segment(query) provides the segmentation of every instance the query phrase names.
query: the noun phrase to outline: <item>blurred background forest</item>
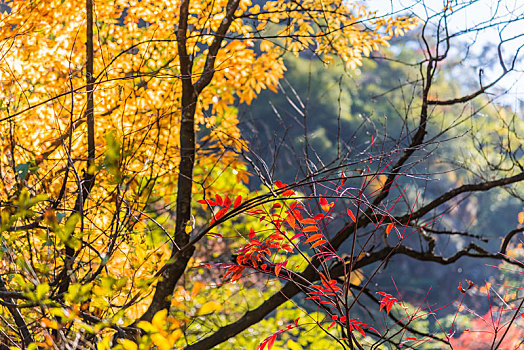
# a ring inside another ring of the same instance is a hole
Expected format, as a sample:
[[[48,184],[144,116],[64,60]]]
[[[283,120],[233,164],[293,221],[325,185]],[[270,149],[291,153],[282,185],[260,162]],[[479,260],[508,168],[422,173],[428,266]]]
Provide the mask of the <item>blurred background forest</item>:
[[[347,71],[341,63],[327,67],[319,58],[307,53],[298,56],[286,55],[287,70],[277,92],[265,91],[249,105],[239,105],[242,134],[249,140],[254,153],[261,156],[268,172],[287,183],[292,183],[306,174],[306,166],[302,163],[304,148],[308,148],[321,167],[348,151],[348,158],[367,151],[374,136],[375,147],[383,150],[398,147],[398,137],[413,127],[417,113],[417,82],[420,76],[419,67],[415,64],[424,58],[417,30],[391,41],[391,47],[374,53],[355,71]],[[440,194],[463,184],[480,173],[489,178],[490,171],[498,170],[496,166],[511,151],[501,146],[500,141],[509,136],[508,125],[517,137],[517,159],[523,155],[524,105],[513,84],[521,84],[510,79],[508,88],[501,87],[464,105],[452,106],[436,112],[429,128],[433,133],[449,127],[446,134],[434,139],[427,150],[432,155],[418,161],[411,171],[414,175],[408,180],[402,179],[411,200],[418,196],[420,201],[433,199]],[[413,305],[439,305],[448,304],[460,281],[471,280],[478,286],[466,305],[480,315],[488,313],[490,309],[485,287],[486,283],[522,287],[522,276],[517,272],[509,272],[495,268],[493,259],[463,258],[450,266],[414,260],[405,256],[395,256],[374,280],[375,286],[396,295],[396,285],[402,286],[401,297]],[[472,237],[461,235],[437,235],[437,253],[447,256],[474,241],[488,251],[498,251],[509,227],[523,227],[519,214],[523,209],[523,194],[503,189],[492,191],[466,195],[453,200],[427,230],[432,233],[469,232]],[[489,57],[488,52],[496,49],[496,45],[485,41],[483,51],[477,57],[468,50],[475,42],[464,40],[450,57],[442,64],[432,92],[440,98],[457,95],[461,96],[478,87],[479,66],[488,71],[498,64],[495,56]],[[436,313],[444,324],[454,319],[456,310],[446,308]],[[508,254],[516,258],[523,256],[522,236],[518,236],[517,243]],[[462,319],[462,331],[478,316],[472,313]],[[474,343],[465,348],[489,348],[488,344]],[[499,153],[499,158],[485,159],[490,152]],[[424,329],[428,324],[425,319],[414,326]],[[256,179],[249,185],[254,190],[261,184]],[[365,275],[374,271],[377,265],[366,267]],[[521,330],[512,336],[520,337],[524,334]]]

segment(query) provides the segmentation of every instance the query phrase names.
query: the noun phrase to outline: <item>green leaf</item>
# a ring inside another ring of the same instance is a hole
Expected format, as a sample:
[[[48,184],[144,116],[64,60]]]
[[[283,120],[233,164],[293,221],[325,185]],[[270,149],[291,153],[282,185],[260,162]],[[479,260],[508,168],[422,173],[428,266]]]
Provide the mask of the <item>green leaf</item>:
[[[48,293],[50,288],[48,284],[47,283],[43,283],[36,286],[36,296],[37,300],[42,300],[47,293]]]
[[[25,180],[26,179],[29,172],[29,169],[31,165],[31,163],[22,163],[24,164],[20,164],[16,165],[15,170],[16,174],[21,180]]]

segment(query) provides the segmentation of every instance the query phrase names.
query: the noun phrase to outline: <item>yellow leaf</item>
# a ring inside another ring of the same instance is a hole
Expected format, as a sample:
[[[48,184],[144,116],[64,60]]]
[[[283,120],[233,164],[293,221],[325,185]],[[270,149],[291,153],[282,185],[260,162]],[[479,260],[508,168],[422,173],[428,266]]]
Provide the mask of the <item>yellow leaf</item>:
[[[167,313],[167,309],[163,309],[163,310],[157,312],[153,317],[151,324],[159,330],[163,329],[165,325],[166,321]]]
[[[355,285],[360,285],[362,282],[364,278],[364,277],[363,273],[359,270],[353,270],[355,271],[351,271],[350,283],[354,284]]]
[[[151,339],[156,346],[157,346],[159,350],[170,350],[172,349],[174,344],[170,344],[169,339],[158,333],[151,335]]]
[[[97,350],[109,350],[110,348],[110,344],[112,337],[113,336],[105,336],[102,340],[102,341],[97,342]]]
[[[129,350],[138,350],[138,348],[137,344],[130,340],[126,339],[119,339],[119,343],[123,346],[124,349]]]
[[[215,311],[221,310],[223,307],[221,304],[215,301],[210,301],[208,302],[207,302],[200,307],[196,314],[198,316],[209,314]]]

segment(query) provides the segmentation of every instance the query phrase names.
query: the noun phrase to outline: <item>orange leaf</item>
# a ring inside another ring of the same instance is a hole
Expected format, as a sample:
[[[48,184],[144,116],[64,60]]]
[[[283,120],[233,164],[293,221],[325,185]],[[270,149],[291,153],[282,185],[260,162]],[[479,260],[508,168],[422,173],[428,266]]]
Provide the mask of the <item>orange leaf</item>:
[[[286,221],[292,228],[296,228],[296,224],[295,219],[293,215],[288,215],[285,220],[286,220]]]
[[[319,199],[320,204],[323,211],[328,212],[334,205],[334,203],[328,203],[328,202],[324,197],[320,196]]]
[[[320,245],[322,245],[328,242],[325,240],[318,240],[318,241],[312,244],[311,247],[312,248],[314,248]]]
[[[279,274],[282,267],[282,265],[280,264],[276,264],[275,269],[275,275],[277,278]]]
[[[306,243],[308,243],[319,239],[322,238],[323,235],[319,233],[317,234],[315,234],[309,237],[305,242]]]
[[[388,237],[391,231],[394,226],[393,223],[391,223],[387,225],[386,230],[386,234]]]
[[[523,224],[524,222],[524,211],[520,212],[519,212],[518,216],[518,220],[520,224]]]
[[[315,219],[307,218],[299,221],[303,224],[306,224],[315,225],[316,223]]]
[[[316,226],[309,226],[305,227],[300,231],[305,232],[312,232],[319,231],[319,228]]]
[[[287,190],[285,191],[280,195],[285,197],[295,195],[295,192],[292,190]]]
[[[352,211],[348,208],[347,207],[347,212],[348,214],[355,223],[356,221],[356,219]]]

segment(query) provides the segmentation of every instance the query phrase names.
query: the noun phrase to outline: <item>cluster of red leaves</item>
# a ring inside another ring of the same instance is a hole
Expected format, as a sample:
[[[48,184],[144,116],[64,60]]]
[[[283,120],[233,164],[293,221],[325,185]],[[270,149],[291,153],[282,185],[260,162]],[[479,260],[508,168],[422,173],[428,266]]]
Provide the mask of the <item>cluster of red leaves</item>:
[[[244,247],[237,251],[238,255],[236,257],[236,265],[231,266],[226,272],[223,279],[227,279],[228,276],[231,276],[231,282],[238,280],[246,267],[263,270],[264,271],[272,271],[277,278],[282,268],[287,265],[287,260],[283,262],[274,264],[269,262],[272,253],[271,249],[281,250],[281,249],[287,252],[293,252],[293,246],[283,242],[283,236],[275,237],[277,234],[272,234],[266,239],[262,241],[255,239],[255,232],[251,229],[249,235],[250,241],[244,245]]]
[[[371,330],[378,334],[378,331],[372,327],[367,323],[362,322],[357,319],[351,319],[353,318],[348,319],[345,315],[339,318],[338,315],[332,315],[332,322],[328,328],[326,329],[328,329],[332,328],[335,324],[339,324],[343,327],[349,327],[350,331],[352,331],[356,330],[363,336],[365,336],[365,333],[364,328],[370,330]]]
[[[310,285],[313,290],[307,293],[308,295],[307,299],[317,300],[321,304],[326,304],[330,305],[335,306],[335,299],[338,296],[342,296],[342,289],[337,285],[337,281],[332,279],[328,281],[325,276],[321,272],[321,285],[314,284]],[[321,300],[325,298],[328,300]]]
[[[214,199],[202,199],[197,202],[205,206],[213,207],[218,206],[223,208],[217,211],[213,216],[213,218],[210,224],[212,224],[216,221],[222,218],[229,210],[232,205],[234,210],[241,205],[242,201],[242,196],[238,195],[233,203],[229,196],[224,196],[224,198],[218,194],[216,194]]]
[[[321,230],[321,221],[328,217],[334,208],[336,202],[331,202],[322,196],[313,197],[318,200],[320,212],[313,216],[298,202],[289,197],[297,195],[289,186],[277,180],[275,184],[278,197],[269,208],[266,203],[254,209],[246,210],[245,214],[255,217],[261,222],[265,221],[268,229],[261,232],[256,232],[251,228],[248,234],[247,241],[237,252],[236,260],[227,270],[222,279],[234,282],[239,279],[246,268],[258,270],[272,275],[278,278],[281,273],[281,269],[286,266],[288,260],[277,263],[272,262],[274,256],[278,253],[288,254],[294,252],[300,244],[304,244],[315,251],[315,256],[326,261],[338,255],[329,249],[328,241]],[[339,305],[344,298],[344,292],[335,279],[330,279],[321,273],[320,283],[310,285],[306,299],[310,299],[333,310]],[[331,323],[326,329],[332,328],[337,324],[352,331],[357,331],[365,337],[365,330],[377,331],[368,324],[361,321],[331,313]],[[225,206],[214,214],[212,224],[223,218],[231,206],[231,201],[227,196],[224,200],[217,194],[214,200],[202,200],[198,202],[208,206]],[[291,329],[298,327],[297,319],[294,325],[290,325],[267,338],[259,345],[258,349],[263,350],[266,346],[269,350],[273,345],[278,334]],[[388,314],[394,304],[400,304],[396,298],[389,294],[380,291],[383,298],[380,303],[380,311],[384,308]],[[347,214],[354,223],[358,220],[351,209],[347,207]],[[232,208],[237,208],[242,202],[240,195],[235,201]],[[386,229],[387,235],[393,229],[394,225],[390,222]]]
[[[246,210],[246,214],[257,217],[261,221],[266,220],[272,227],[272,233],[262,239],[257,239],[252,228],[248,235],[249,241],[237,252],[236,264],[230,266],[224,275],[224,279],[230,278],[230,282],[238,281],[246,267],[271,272],[278,278],[281,268],[287,264],[287,260],[279,263],[269,263],[272,255],[276,252],[292,253],[296,245],[291,242],[308,244],[311,249],[319,248],[329,242],[325,238],[318,225],[318,221],[326,218],[325,214],[320,213],[312,217],[304,217],[305,208],[294,199],[288,206],[285,201],[296,193],[286,184],[276,180],[275,184],[278,190],[278,194],[282,199],[283,203],[275,202],[270,209],[264,209]],[[216,212],[213,217],[212,224],[223,218],[231,206],[231,201],[228,196],[223,199],[220,195],[216,195],[214,199],[204,199],[197,201],[205,206],[221,206],[225,207]],[[320,197],[319,201],[323,211],[328,212],[334,207],[334,203],[329,203],[324,197]],[[238,196],[232,207],[237,208],[242,202],[242,197]],[[291,238],[288,233],[289,229],[295,233]]]
[[[396,304],[401,305],[397,298],[394,297],[390,294],[383,292],[378,292],[376,293],[382,296],[382,298],[380,301],[380,310],[385,309],[387,313],[388,315],[393,305]]]

